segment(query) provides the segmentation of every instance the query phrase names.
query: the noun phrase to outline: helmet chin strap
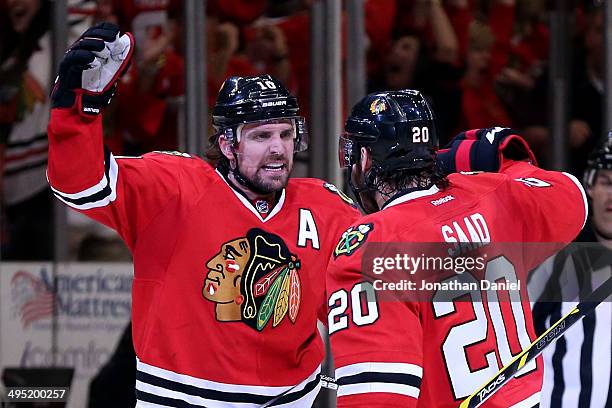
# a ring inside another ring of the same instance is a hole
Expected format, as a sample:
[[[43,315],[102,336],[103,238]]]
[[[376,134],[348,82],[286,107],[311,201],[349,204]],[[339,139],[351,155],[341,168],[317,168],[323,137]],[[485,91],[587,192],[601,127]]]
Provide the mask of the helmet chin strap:
[[[367,198],[370,203],[367,207],[364,203],[362,198],[361,193],[370,193],[373,191],[372,187],[368,185],[364,180],[359,186],[354,183],[352,176],[353,166],[358,166],[361,159],[361,153],[358,149],[355,159],[349,167],[345,169],[345,175],[349,186],[355,197],[357,202],[362,209],[368,214],[370,214],[379,211],[380,209],[373,196]]]
[[[361,195],[361,193],[372,193],[372,188],[367,186],[365,183],[360,186],[355,185],[352,180],[351,173],[350,169],[346,171],[346,175],[348,184],[352,191],[359,205],[366,213],[370,214],[379,211],[380,209],[374,197],[371,197],[371,202],[375,207],[375,209],[368,206],[364,205]]]

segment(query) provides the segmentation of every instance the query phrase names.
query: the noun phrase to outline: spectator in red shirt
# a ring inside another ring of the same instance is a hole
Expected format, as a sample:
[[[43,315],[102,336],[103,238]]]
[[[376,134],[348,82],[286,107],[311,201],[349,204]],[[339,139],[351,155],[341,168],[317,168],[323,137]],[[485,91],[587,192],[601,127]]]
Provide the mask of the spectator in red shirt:
[[[300,100],[300,110],[307,119],[310,107],[310,8],[312,0],[289,0],[277,1],[269,1],[263,15],[243,30],[247,53],[256,65],[259,71],[263,70],[281,80]],[[259,52],[264,58],[258,57]]]
[[[467,53],[466,70],[462,83],[463,90],[462,103],[462,123],[461,128],[482,128],[494,123],[500,126],[511,126],[510,120],[506,110],[496,93],[493,85],[492,68],[492,50],[495,39],[490,27],[485,24],[475,20],[470,24],[469,39],[469,44]]]
[[[546,69],[549,50],[549,30],[542,20],[545,13],[545,5],[543,1],[536,0],[527,2],[518,2],[514,25],[514,36],[510,44],[510,53],[506,64],[496,76],[496,90],[505,105],[514,128],[521,129],[521,133],[528,142],[535,154],[539,163],[545,167],[550,158],[548,120],[548,78]]]
[[[176,48],[177,28],[181,24],[172,20],[171,12],[182,7],[177,0],[153,0],[145,3],[137,0],[122,1],[116,0],[97,0],[96,19],[100,21],[109,21],[118,22],[123,29],[133,32],[137,42],[144,45],[136,49],[136,57],[128,73],[121,78],[122,91],[107,110],[104,123],[105,142],[115,154],[124,154],[137,155],[150,150],[173,150],[177,148],[177,115],[176,104],[172,104],[173,99],[183,94],[184,69],[182,57],[178,53]]]
[[[244,53],[241,45],[239,28],[234,24],[230,22],[219,22],[218,18],[211,16],[207,16],[207,63],[208,103],[211,108],[214,104],[216,95],[222,83],[227,77],[239,75],[244,76],[257,75],[257,70],[253,64]]]
[[[404,8],[398,7],[397,25],[393,34],[394,38],[390,48],[383,60],[383,69],[379,79],[375,78],[370,82],[370,91],[414,88],[419,89],[427,95],[435,106],[438,117],[438,132],[442,145],[455,132],[458,125],[461,95],[459,85],[461,71],[458,62],[459,51],[457,38],[444,8],[439,0],[420,0],[413,2],[409,2],[410,19],[406,19],[406,11],[399,13]]]

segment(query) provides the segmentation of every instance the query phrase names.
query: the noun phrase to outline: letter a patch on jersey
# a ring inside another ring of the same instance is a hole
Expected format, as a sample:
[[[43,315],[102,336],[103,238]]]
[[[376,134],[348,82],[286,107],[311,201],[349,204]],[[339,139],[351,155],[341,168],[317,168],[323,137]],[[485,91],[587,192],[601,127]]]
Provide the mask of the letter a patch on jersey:
[[[365,224],[361,224],[357,226],[353,226],[343,233],[341,238],[334,250],[334,257],[336,258],[341,255],[350,256],[360,247],[365,243],[369,234],[374,228],[373,223],[369,223]]]

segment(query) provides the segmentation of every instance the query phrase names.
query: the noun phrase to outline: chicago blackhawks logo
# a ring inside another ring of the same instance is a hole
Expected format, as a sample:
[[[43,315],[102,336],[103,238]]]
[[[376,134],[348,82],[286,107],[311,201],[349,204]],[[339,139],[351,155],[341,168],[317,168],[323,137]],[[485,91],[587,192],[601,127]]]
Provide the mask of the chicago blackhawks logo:
[[[384,99],[378,98],[371,103],[370,108],[371,113],[375,114],[379,114],[387,109],[387,107],[386,103]]]
[[[301,296],[301,284],[299,274],[300,262],[295,255],[291,253],[282,239],[276,235],[255,228],[249,230],[245,237],[238,238],[222,244],[220,251],[206,262],[208,270],[202,290],[203,298],[216,303],[215,312],[217,320],[223,322],[242,321],[260,332],[272,320],[272,327],[276,327],[286,316],[294,324],[300,308]]]
[[[368,223],[366,224],[361,224],[355,227],[351,227],[343,233],[341,238],[334,250],[334,257],[336,258],[341,255],[351,256],[360,246],[364,244],[370,231],[374,228],[372,223]]]

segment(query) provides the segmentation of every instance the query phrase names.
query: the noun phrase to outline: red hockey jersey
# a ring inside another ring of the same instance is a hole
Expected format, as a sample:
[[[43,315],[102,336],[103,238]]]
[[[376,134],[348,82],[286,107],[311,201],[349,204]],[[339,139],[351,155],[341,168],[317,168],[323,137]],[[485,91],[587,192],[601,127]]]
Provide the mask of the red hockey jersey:
[[[223,176],[201,159],[177,152],[157,152],[135,158],[115,157],[102,147],[102,117],[86,118],[70,110],[54,109],[51,113],[49,129],[49,159],[48,178],[54,194],[68,205],[117,230],[132,251],[134,262],[133,303],[133,336],[137,359],[137,396],[140,407],[150,403],[169,406],[252,407],[275,402],[270,406],[291,402],[303,407],[311,403],[319,388],[318,371],[324,355],[324,348],[317,329],[317,315],[325,320],[325,272],[337,235],[360,215],[333,185],[314,179],[291,179],[265,218],[246,198],[230,187]]]
[[[511,298],[501,303],[502,292],[482,290],[469,291],[459,290],[444,302],[381,300],[382,293],[371,276],[362,274],[362,263],[373,243],[444,243],[450,253],[460,248],[461,242],[480,242],[493,247],[496,243],[545,242],[568,243],[577,235],[584,223],[587,210],[585,194],[579,182],[569,174],[545,171],[524,162],[509,162],[502,173],[454,174],[449,176],[450,186],[440,192],[435,186],[428,190],[412,192],[394,199],[379,212],[362,218],[345,232],[337,245],[327,278],[328,307],[328,323],[338,385],[339,407],[458,407],[460,402],[485,383],[535,338],[528,297]],[[493,408],[531,408],[538,403],[542,380],[542,361],[533,361],[482,406]],[[518,250],[488,258],[485,262],[487,273],[510,273],[516,278],[527,277],[523,274],[552,253],[524,255]],[[525,280],[517,295],[527,293]]]

